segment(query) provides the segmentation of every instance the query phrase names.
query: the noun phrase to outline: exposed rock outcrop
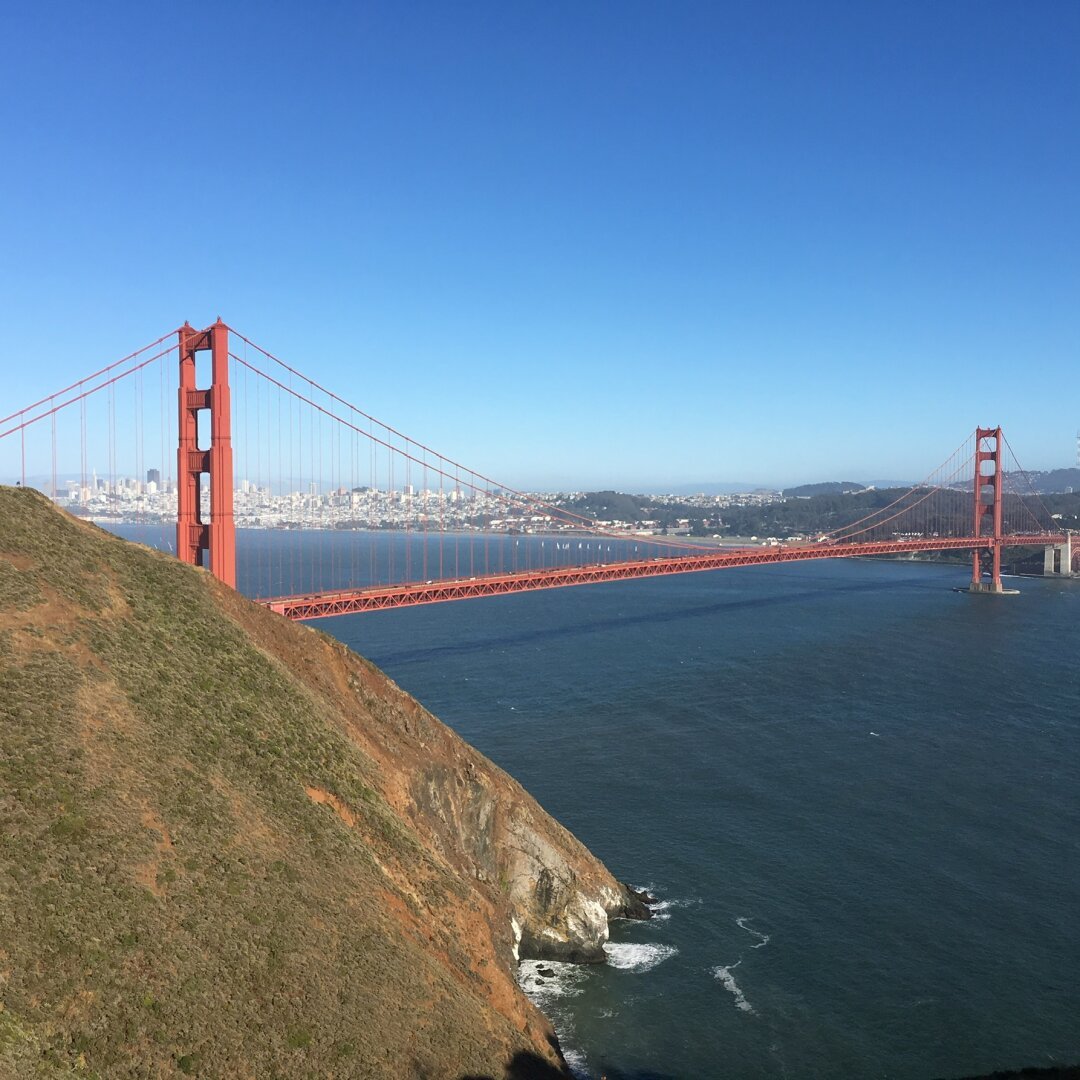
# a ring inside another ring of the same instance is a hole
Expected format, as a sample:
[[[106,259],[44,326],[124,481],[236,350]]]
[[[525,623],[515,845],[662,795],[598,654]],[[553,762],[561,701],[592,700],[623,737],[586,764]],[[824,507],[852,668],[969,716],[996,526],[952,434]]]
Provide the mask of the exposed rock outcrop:
[[[468,871],[483,883],[497,882],[510,913],[510,923],[514,930],[516,957],[602,963],[610,918],[649,918],[648,908],[610,873],[573,836],[550,818],[514,780],[481,758],[467,761],[465,782],[460,773],[435,766],[425,769],[411,787],[417,819],[440,822],[439,841],[449,858],[458,843]]]
[[[207,575],[73,520],[32,491],[0,490],[0,1074],[30,1077],[84,1068],[101,1076],[171,1075],[380,1077],[553,1076],[566,1074],[551,1027],[514,981],[516,956],[601,962],[610,918],[648,916],[647,907],[518,785],[365,661],[332,639],[252,605]]]

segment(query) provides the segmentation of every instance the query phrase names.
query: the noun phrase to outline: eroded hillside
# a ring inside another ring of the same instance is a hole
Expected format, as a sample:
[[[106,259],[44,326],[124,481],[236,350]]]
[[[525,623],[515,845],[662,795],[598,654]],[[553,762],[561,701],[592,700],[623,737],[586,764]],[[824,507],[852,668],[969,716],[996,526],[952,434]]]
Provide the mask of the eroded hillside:
[[[516,784],[370,665],[331,639],[255,607],[201,572],[69,518],[33,491],[0,488],[0,1075],[205,1076],[431,1077],[564,1075],[550,1025],[516,987],[514,954],[600,960],[609,916],[647,914],[638,901]]]

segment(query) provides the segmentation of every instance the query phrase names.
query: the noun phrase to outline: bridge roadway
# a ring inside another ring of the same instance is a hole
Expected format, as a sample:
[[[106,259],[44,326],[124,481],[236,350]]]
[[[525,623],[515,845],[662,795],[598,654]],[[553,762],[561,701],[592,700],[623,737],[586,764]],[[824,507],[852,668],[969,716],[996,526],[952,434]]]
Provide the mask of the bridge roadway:
[[[527,570],[482,576],[275,598],[259,601],[272,610],[294,620],[301,620],[536,590],[755,565],[862,556],[880,556],[932,551],[992,549],[996,541],[991,537],[931,538],[845,544],[824,542],[812,544],[725,548],[703,555],[687,555],[617,563]],[[1048,546],[1066,543],[1065,534],[1006,535],[1000,542],[1001,546]]]

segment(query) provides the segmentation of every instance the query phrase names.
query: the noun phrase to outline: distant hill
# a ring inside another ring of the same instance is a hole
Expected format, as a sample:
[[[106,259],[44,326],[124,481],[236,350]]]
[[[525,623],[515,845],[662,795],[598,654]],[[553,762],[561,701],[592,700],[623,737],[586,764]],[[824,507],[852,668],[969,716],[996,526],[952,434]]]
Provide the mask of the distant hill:
[[[783,495],[787,498],[804,498],[825,495],[840,495],[865,490],[867,485],[859,482],[843,481],[841,482],[825,482],[801,485],[796,487],[783,489]]]
[[[572,499],[565,500],[562,505],[576,513],[592,519],[606,521],[633,521],[651,513],[652,500],[648,497],[615,492],[611,490],[584,493]]]
[[[1040,472],[1032,472],[1027,474],[1035,490],[1040,493],[1064,493],[1070,491],[1076,492],[1080,491],[1080,468],[1063,468]]]
[[[778,488],[758,482],[706,482],[694,484],[685,483],[667,486],[652,485],[649,489],[649,493],[653,494],[686,496],[700,494],[710,496],[736,494],[765,491],[774,491]]]
[[[359,1077],[388,1080],[428,1077],[567,1077],[551,1026],[515,984],[516,956],[601,961],[609,916],[648,914],[638,900],[519,786],[373,667],[331,638],[258,608],[204,572],[75,520],[33,490],[0,487],[0,1077]]]

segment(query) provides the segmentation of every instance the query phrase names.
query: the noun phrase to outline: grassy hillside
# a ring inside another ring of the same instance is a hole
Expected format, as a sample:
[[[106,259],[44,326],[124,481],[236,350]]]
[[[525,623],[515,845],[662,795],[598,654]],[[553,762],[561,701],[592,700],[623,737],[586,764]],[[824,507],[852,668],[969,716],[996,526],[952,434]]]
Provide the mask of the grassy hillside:
[[[34,491],[0,488],[0,1076],[406,1077],[563,1075],[548,1025],[513,983],[497,891],[476,888],[420,827],[388,803],[387,786],[399,782],[349,731],[367,718],[387,732],[436,723],[375,670],[321,635],[255,608],[204,574],[156,552],[134,547],[57,511]]]

